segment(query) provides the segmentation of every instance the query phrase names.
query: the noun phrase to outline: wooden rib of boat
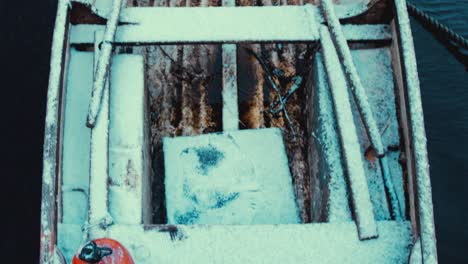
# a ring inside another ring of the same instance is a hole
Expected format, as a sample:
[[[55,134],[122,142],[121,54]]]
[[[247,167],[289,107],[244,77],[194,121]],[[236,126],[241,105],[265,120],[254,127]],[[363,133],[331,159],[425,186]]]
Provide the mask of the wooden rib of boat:
[[[437,263],[437,256],[426,140],[414,49],[405,0],[320,0],[262,1],[94,0],[59,0],[53,40],[45,133],[42,202],[40,263],[69,263],[85,242],[101,238],[117,240],[137,263]]]

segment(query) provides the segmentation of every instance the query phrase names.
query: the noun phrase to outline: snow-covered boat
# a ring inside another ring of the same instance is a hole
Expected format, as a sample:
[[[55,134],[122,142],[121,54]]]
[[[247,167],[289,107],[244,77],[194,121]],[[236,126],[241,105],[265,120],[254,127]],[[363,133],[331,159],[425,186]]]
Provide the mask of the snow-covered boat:
[[[93,0],[59,0],[53,40],[46,121],[42,198],[40,263],[69,263],[84,243],[99,238],[110,238],[123,245],[136,263],[437,263],[437,256],[425,131],[413,43],[405,0],[272,1]]]

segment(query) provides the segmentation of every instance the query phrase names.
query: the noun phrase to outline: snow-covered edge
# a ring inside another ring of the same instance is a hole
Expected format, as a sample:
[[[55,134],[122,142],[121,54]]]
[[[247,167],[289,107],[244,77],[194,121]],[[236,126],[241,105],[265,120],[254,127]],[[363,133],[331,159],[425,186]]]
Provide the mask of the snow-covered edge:
[[[328,29],[325,25],[320,28],[320,36],[323,55],[332,97],[333,98],[334,106],[345,164],[349,180],[350,192],[354,210],[356,224],[358,228],[359,236],[360,240],[375,238],[378,236],[378,232],[366,178],[364,168],[361,151],[352,114],[350,99],[348,88],[343,68],[342,68]]]
[[[107,22],[103,40],[101,47],[101,54],[99,58],[94,81],[93,86],[87,121],[87,126],[91,128],[95,126],[96,120],[98,115],[100,111],[104,88],[107,77],[109,67],[111,58],[112,48],[112,43],[114,39],[118,23],[123,0],[113,0],[113,4],[109,19]]]
[[[317,136],[324,153],[329,175],[329,200],[327,201],[328,213],[328,222],[333,222],[352,221],[352,217],[349,203],[347,185],[346,187],[345,175],[342,163],[342,154],[340,148],[339,136],[336,127],[336,120],[332,104],[333,104],[325,71],[321,54],[316,54],[315,63],[316,79],[317,83],[316,92],[318,97],[317,102],[319,114],[319,128]]]
[[[109,111],[109,82],[105,81],[103,89],[104,87],[100,116],[96,121],[96,126],[91,130],[90,153],[89,205],[88,222],[88,234],[83,234],[92,239],[100,237],[104,234],[97,224],[104,219],[109,216],[108,199],[108,186],[107,188],[109,171],[108,164],[109,166]],[[103,32],[98,30],[95,34],[94,68],[98,67],[98,64],[100,56],[99,44],[103,38]]]
[[[127,25],[119,26],[116,33],[115,42],[119,44],[130,43],[159,43],[186,42],[184,43],[193,42],[197,43],[203,40],[199,37],[198,39],[189,39],[181,33],[181,38],[177,39],[174,37],[163,37],[159,34],[151,35],[151,38],[147,37],[137,37],[139,32],[147,30],[150,27],[154,27],[153,23],[146,23],[136,25]],[[373,25],[355,25],[347,24],[342,26],[345,36],[348,41],[361,41],[390,40],[392,36],[391,31],[388,25],[379,24]],[[106,28],[102,25],[78,24],[80,25],[72,25],[70,31],[70,42],[72,45],[77,44],[92,44],[94,40],[93,37],[93,32],[97,30]],[[257,40],[253,39],[241,38],[233,42],[254,41],[282,41],[286,40],[280,35],[281,31],[278,31],[278,35],[268,40],[264,39]],[[318,40],[318,34],[314,35],[307,34],[307,31],[301,31],[301,34],[304,34],[300,39],[308,41],[313,41]],[[223,42],[221,41],[206,40],[209,42]],[[149,29],[157,32],[154,29]]]
[[[235,44],[225,44],[222,46],[223,72],[223,78],[222,97],[223,101],[222,116],[223,131],[229,131],[238,130],[239,119],[238,104],[238,98],[237,75],[237,68],[236,57],[237,49]]]
[[[392,181],[386,158],[384,158],[385,150],[382,143],[382,139],[367,96],[352,59],[350,50],[343,32],[343,29],[335,13],[333,4],[331,0],[321,0],[321,6],[324,16],[328,22],[328,26],[332,35],[332,39],[339,55],[355,101],[368,136],[377,154],[380,158],[385,186],[388,192],[389,199],[392,210],[391,211],[397,221],[402,219],[398,198],[394,187]]]
[[[429,166],[427,150],[427,140],[424,126],[424,122],[418,74],[412,34],[405,0],[394,0],[399,36],[399,43],[401,44],[402,60],[408,99],[409,111],[411,123],[412,137],[415,161],[416,173],[417,200],[418,204],[419,224],[423,263],[437,263],[437,253],[433,209],[431,183],[429,175]]]
[[[103,18],[105,18],[110,14],[103,12],[97,8],[96,8],[95,4],[96,0],[69,0],[71,4],[72,3],[79,3],[86,6],[86,7],[90,8],[92,12],[93,12],[97,15]]]
[[[336,16],[334,9],[334,6],[331,0],[321,0],[321,6],[325,17],[331,32],[331,36],[342,62],[347,77],[350,83],[350,87],[352,91],[357,104],[362,119],[373,146],[379,156],[383,156],[385,153],[379,132],[369,104],[367,96],[365,92],[358,74],[353,62],[350,51],[339,20]]]
[[[235,44],[225,44],[222,46],[223,74],[223,80],[222,95],[223,101],[222,118],[223,130],[226,131],[239,130],[238,92],[237,79],[237,48]],[[235,0],[223,0],[222,3],[223,6],[235,6]]]
[[[369,10],[370,8],[381,0],[367,0],[365,1],[359,1],[356,3],[345,4],[341,4],[336,6],[336,13],[340,19],[349,19],[363,14]],[[83,4],[87,6],[93,10],[97,15],[107,19],[109,15],[107,10],[101,10],[95,7],[93,4],[95,0],[71,0],[71,2],[75,2]],[[306,4],[314,7],[315,8],[314,12],[317,16],[320,23],[325,21],[321,15],[316,5],[310,4]],[[119,21],[123,23],[132,23],[136,21],[132,19],[128,19],[125,17],[121,17]],[[228,6],[228,3],[232,0],[223,0],[222,6]],[[151,6],[147,8],[152,8]],[[234,6],[234,4],[231,5]]]
[[[250,263],[289,264],[318,262],[323,263],[405,263],[409,254],[411,242],[411,227],[409,222],[383,221],[377,221],[378,226],[382,233],[380,238],[371,241],[359,242],[356,232],[356,228],[353,222],[319,223],[280,225],[131,225],[116,224],[110,227],[109,234],[114,238],[126,246],[135,262],[139,264],[146,263],[156,264],[169,263],[202,263],[206,264],[215,263],[246,264]],[[66,231],[70,237],[79,232],[79,226],[70,224],[60,224],[59,229],[63,231],[59,241],[64,241]],[[76,244],[61,245],[70,257],[76,249]],[[171,240],[171,229],[173,239]]]
[[[56,190],[57,168],[57,156],[59,101],[63,56],[67,16],[69,4],[68,0],[59,0],[58,4],[53,36],[50,67],[45,125],[44,147],[43,156],[43,180],[42,191],[41,216],[40,263],[51,263],[54,258],[56,236],[55,232],[56,210],[56,199],[55,194]]]

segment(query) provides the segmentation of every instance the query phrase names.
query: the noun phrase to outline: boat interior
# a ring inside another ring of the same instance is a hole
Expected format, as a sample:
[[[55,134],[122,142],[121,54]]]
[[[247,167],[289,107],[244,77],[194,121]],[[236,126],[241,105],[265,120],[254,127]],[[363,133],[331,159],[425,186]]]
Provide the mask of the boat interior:
[[[419,235],[414,181],[415,173],[402,62],[401,41],[393,0],[334,0],[334,15],[327,14],[316,0],[241,0],[237,1],[197,0],[124,0],[101,97],[93,93],[93,87],[105,38],[107,17],[112,11],[112,1],[100,0],[72,1],[67,18],[59,112],[59,140],[56,226],[58,250],[68,264],[83,243],[98,236],[115,238],[127,247],[137,263],[305,263],[311,260],[326,260],[330,263],[369,263],[407,263]],[[362,85],[366,106],[350,88],[348,67],[340,65],[348,53]],[[368,119],[376,125],[383,152],[379,153],[369,135]],[[98,97],[99,109],[95,123],[91,126],[86,122],[94,95]],[[336,45],[341,36],[348,44],[342,53]],[[337,37],[332,30],[333,19],[339,20]],[[245,6],[258,6],[255,13]],[[364,116],[370,108],[372,117]]]

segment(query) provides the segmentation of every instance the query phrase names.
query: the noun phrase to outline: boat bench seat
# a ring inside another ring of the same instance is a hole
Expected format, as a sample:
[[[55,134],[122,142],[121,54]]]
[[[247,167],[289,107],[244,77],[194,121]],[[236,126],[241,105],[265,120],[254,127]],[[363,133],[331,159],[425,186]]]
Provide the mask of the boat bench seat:
[[[142,56],[130,54],[119,54],[113,56],[110,69],[108,85],[105,89],[101,104],[101,112],[91,135],[91,161],[89,226],[95,226],[103,221],[108,222],[110,216],[113,223],[128,224],[147,224],[151,221],[150,202],[150,181],[151,171],[150,167],[149,147],[146,130],[146,107],[144,77],[144,64]],[[90,229],[91,238],[102,236],[102,231],[97,228]]]
[[[163,142],[165,166],[166,203],[168,222],[172,224],[291,224],[300,222],[294,196],[291,177],[281,131],[275,127],[270,129],[245,130],[186,137],[164,138]]]
[[[370,240],[360,241],[358,235],[355,222],[349,222],[278,225],[181,225],[176,226],[160,225],[147,226],[141,225],[114,225],[108,228],[107,235],[119,241],[128,248],[136,263],[143,264],[172,264],[201,263],[205,264],[216,263],[234,264],[261,263],[275,264],[298,263],[407,263],[412,242],[411,225],[409,221],[378,221],[379,238]],[[61,236],[58,240],[60,249],[66,255],[70,255],[79,245],[67,244],[71,237],[80,235],[80,227],[76,225],[67,225],[61,224],[59,229]]]
[[[109,181],[108,185],[109,213],[117,223],[134,224],[148,223],[151,217],[150,206],[150,167],[149,145],[147,141],[145,88],[144,83],[144,64],[142,55],[121,54],[113,57],[110,73],[109,118]]]

